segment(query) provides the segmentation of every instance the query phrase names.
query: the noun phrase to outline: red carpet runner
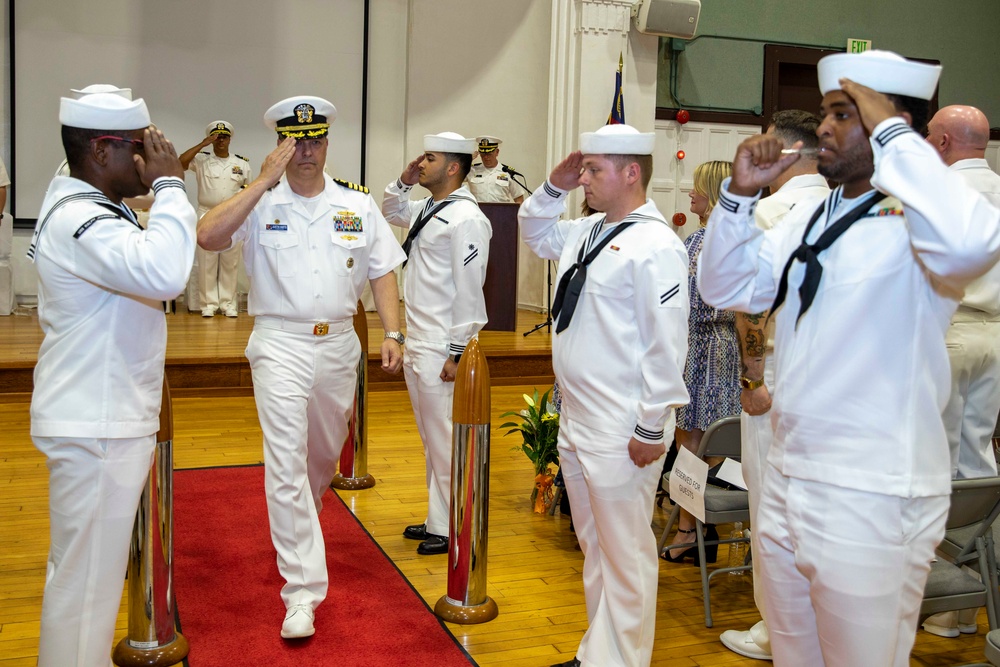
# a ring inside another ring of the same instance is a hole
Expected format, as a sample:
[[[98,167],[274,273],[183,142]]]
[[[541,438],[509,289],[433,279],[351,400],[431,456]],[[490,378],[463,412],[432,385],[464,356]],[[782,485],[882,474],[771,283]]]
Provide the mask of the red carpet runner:
[[[475,664],[334,493],[326,493],[321,520],[326,541],[330,588],[326,601],[316,610],[316,635],[304,640],[283,641],[278,634],[285,614],[279,593],[282,584],[270,540],[263,486],[262,466],[177,471],[174,478],[175,536],[174,588],[181,630],[190,643],[189,667],[216,667],[245,666],[292,667],[334,665],[339,667],[388,666],[467,667]]]

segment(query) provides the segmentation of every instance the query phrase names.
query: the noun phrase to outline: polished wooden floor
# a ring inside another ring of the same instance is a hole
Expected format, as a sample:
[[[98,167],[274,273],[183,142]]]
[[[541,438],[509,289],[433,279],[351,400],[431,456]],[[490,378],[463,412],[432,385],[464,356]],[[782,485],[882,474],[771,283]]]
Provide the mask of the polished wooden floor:
[[[488,588],[501,612],[496,620],[479,626],[448,626],[480,665],[544,666],[571,658],[587,624],[580,574],[583,560],[565,517],[532,514],[528,499],[532,484],[532,468],[521,452],[511,451],[517,442],[492,429]],[[28,434],[28,404],[17,400],[0,405],[0,667],[33,666],[37,657],[38,621],[48,544],[47,475],[44,459],[32,446]],[[426,509],[423,456],[405,391],[374,392],[370,398],[370,470],[378,484],[370,490],[340,493],[373,536],[431,606],[446,590],[446,556],[416,556],[414,542],[401,538],[402,527],[423,520]],[[745,629],[756,621],[750,577],[725,577],[713,584],[712,595],[716,628],[704,628],[698,572],[692,565],[661,564],[653,665],[762,665],[731,653],[717,641],[720,631],[730,628]],[[177,468],[248,464],[261,462],[261,434],[251,397],[175,398],[175,464]],[[911,665],[952,665],[981,661],[986,623],[981,613],[979,634],[950,640],[919,633]],[[492,424],[501,424],[500,412],[521,407],[521,395],[533,387],[495,387],[492,394]],[[235,321],[205,320],[205,344],[243,349],[207,327],[241,327],[243,318]],[[33,360],[31,352],[10,349],[24,344],[20,333],[17,345],[5,337],[1,355]],[[124,596],[116,641],[126,633]],[[548,344],[544,333],[526,338],[524,345]],[[185,354],[182,343],[171,338],[172,353]],[[665,512],[657,510],[653,521],[665,521]],[[10,318],[0,318],[0,333],[8,326]],[[334,587],[326,604],[335,604],[337,592]],[[266,604],[281,604],[276,593]],[[201,318],[192,318],[194,327],[202,326]]]

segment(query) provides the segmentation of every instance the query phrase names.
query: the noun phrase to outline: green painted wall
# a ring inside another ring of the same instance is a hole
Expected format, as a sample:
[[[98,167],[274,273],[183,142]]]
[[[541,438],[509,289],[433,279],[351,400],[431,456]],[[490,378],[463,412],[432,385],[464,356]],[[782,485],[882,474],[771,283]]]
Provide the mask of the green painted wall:
[[[762,106],[763,52],[765,42],[790,42],[798,45],[844,49],[848,38],[871,39],[875,48],[895,51],[905,56],[940,60],[944,68],[940,85],[940,104],[970,104],[984,110],[994,127],[1000,126],[1000,0],[787,0],[703,0],[697,38],[678,56],[678,97],[688,105],[749,110]],[[669,93],[670,50],[661,38],[657,93],[657,106],[677,108]],[[711,36],[734,37],[761,41],[744,42],[719,39]]]

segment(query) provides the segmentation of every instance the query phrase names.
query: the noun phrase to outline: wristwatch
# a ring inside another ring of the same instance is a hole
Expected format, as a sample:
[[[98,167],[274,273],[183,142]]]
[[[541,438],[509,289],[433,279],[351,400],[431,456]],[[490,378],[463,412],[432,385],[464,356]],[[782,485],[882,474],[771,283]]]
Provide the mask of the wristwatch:
[[[764,382],[763,378],[756,380],[750,380],[744,376],[740,376],[739,383],[742,388],[746,390],[754,390],[762,386],[763,386]]]
[[[385,332],[384,339],[390,339],[395,340],[399,345],[403,345],[405,342],[405,337],[401,332],[397,331],[391,331]]]

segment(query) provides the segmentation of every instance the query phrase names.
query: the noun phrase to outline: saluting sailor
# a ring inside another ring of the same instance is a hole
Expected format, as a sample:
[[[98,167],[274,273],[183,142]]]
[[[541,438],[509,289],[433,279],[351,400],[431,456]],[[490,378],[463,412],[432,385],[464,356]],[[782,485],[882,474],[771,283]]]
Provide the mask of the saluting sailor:
[[[370,282],[386,337],[381,346],[382,369],[396,374],[402,363],[395,268],[406,258],[366,187],[329,178],[323,171],[327,155],[329,126],[337,114],[334,105],[322,98],[299,95],[272,105],[263,119],[278,135],[278,146],[263,162],[260,175],[238,194],[208,211],[199,222],[199,245],[210,250],[223,250],[242,240],[245,265],[250,282],[249,314],[257,318],[246,351],[251,366],[255,398],[264,437],[265,484],[272,541],[278,555],[279,570],[286,583],[280,592],[286,608],[280,636],[288,639],[313,635],[314,609],[326,598],[328,583],[324,541],[318,518],[322,497],[334,476],[347,431],[355,392],[360,344],[353,328],[353,317],[366,280]]]
[[[521,203],[526,195],[531,193],[514,178],[521,175],[510,167],[499,162],[500,145],[504,142],[496,137],[485,135],[475,139],[480,161],[474,161],[466,183],[478,202]]]
[[[490,223],[463,182],[470,168],[476,141],[451,132],[424,136],[424,153],[407,165],[398,180],[387,185],[381,209],[390,223],[410,230],[403,246],[408,255],[404,292],[408,342],[404,356],[404,373],[426,459],[429,501],[426,522],[405,528],[404,537],[421,541],[416,552],[423,555],[447,553],[451,489],[452,407],[456,366],[469,341],[475,338],[487,321],[483,289],[492,232]],[[418,183],[432,192],[430,197],[411,202],[410,191]]]
[[[771,648],[775,665],[908,665],[924,590],[936,547],[944,535],[951,485],[949,450],[942,415],[951,385],[945,334],[967,283],[993,266],[1000,254],[1000,213],[945,166],[921,135],[942,69],[878,50],[855,54],[834,54],[819,60],[820,110],[818,172],[838,185],[820,206],[796,206],[781,225],[765,232],[752,223],[760,190],[801,157],[782,154],[783,142],[777,135],[759,135],[741,142],[709,223],[698,269],[698,286],[705,301],[716,307],[755,313],[769,307],[775,319],[774,441],[768,453],[758,512],[757,540]]]
[[[576,531],[584,555],[583,578],[589,625],[574,658],[562,664],[568,667],[643,667],[650,664],[653,645],[658,571],[656,540],[650,528],[655,493],[666,445],[672,440],[675,422],[674,409],[690,400],[682,377],[688,347],[688,257],[684,246],[645,193],[652,174],[654,133],[641,133],[628,125],[609,125],[580,136],[580,148],[557,165],[548,178],[520,207],[519,220],[523,240],[540,258],[559,261],[558,287],[553,307],[556,329],[553,339],[553,364],[562,395],[558,449]],[[577,220],[561,220],[568,192],[582,185],[589,208],[602,212]]]
[[[224,120],[218,120],[208,124],[205,139],[179,156],[183,167],[195,173],[198,186],[198,214],[200,218],[211,208],[231,197],[252,181],[248,158],[228,152],[234,129],[232,124]],[[202,317],[211,317],[221,310],[228,317],[235,318],[238,314],[238,305],[235,299],[240,250],[239,243],[230,248],[218,253],[198,248],[197,253],[196,280]],[[209,145],[213,147],[212,153],[201,150]]]
[[[38,665],[42,667],[109,665],[135,513],[150,469],[159,422],[166,342],[166,324],[161,302],[182,291],[194,259],[196,216],[184,190],[183,172],[173,146],[152,126],[145,102],[98,92],[78,99],[62,98],[59,111],[63,143],[71,176],[55,176],[45,197],[28,254],[38,270],[39,320],[44,336],[35,370],[31,410],[31,436],[37,448],[46,456],[49,478],[51,541],[42,609]],[[146,231],[141,228],[122,198],[141,195],[151,188],[155,193]]]

